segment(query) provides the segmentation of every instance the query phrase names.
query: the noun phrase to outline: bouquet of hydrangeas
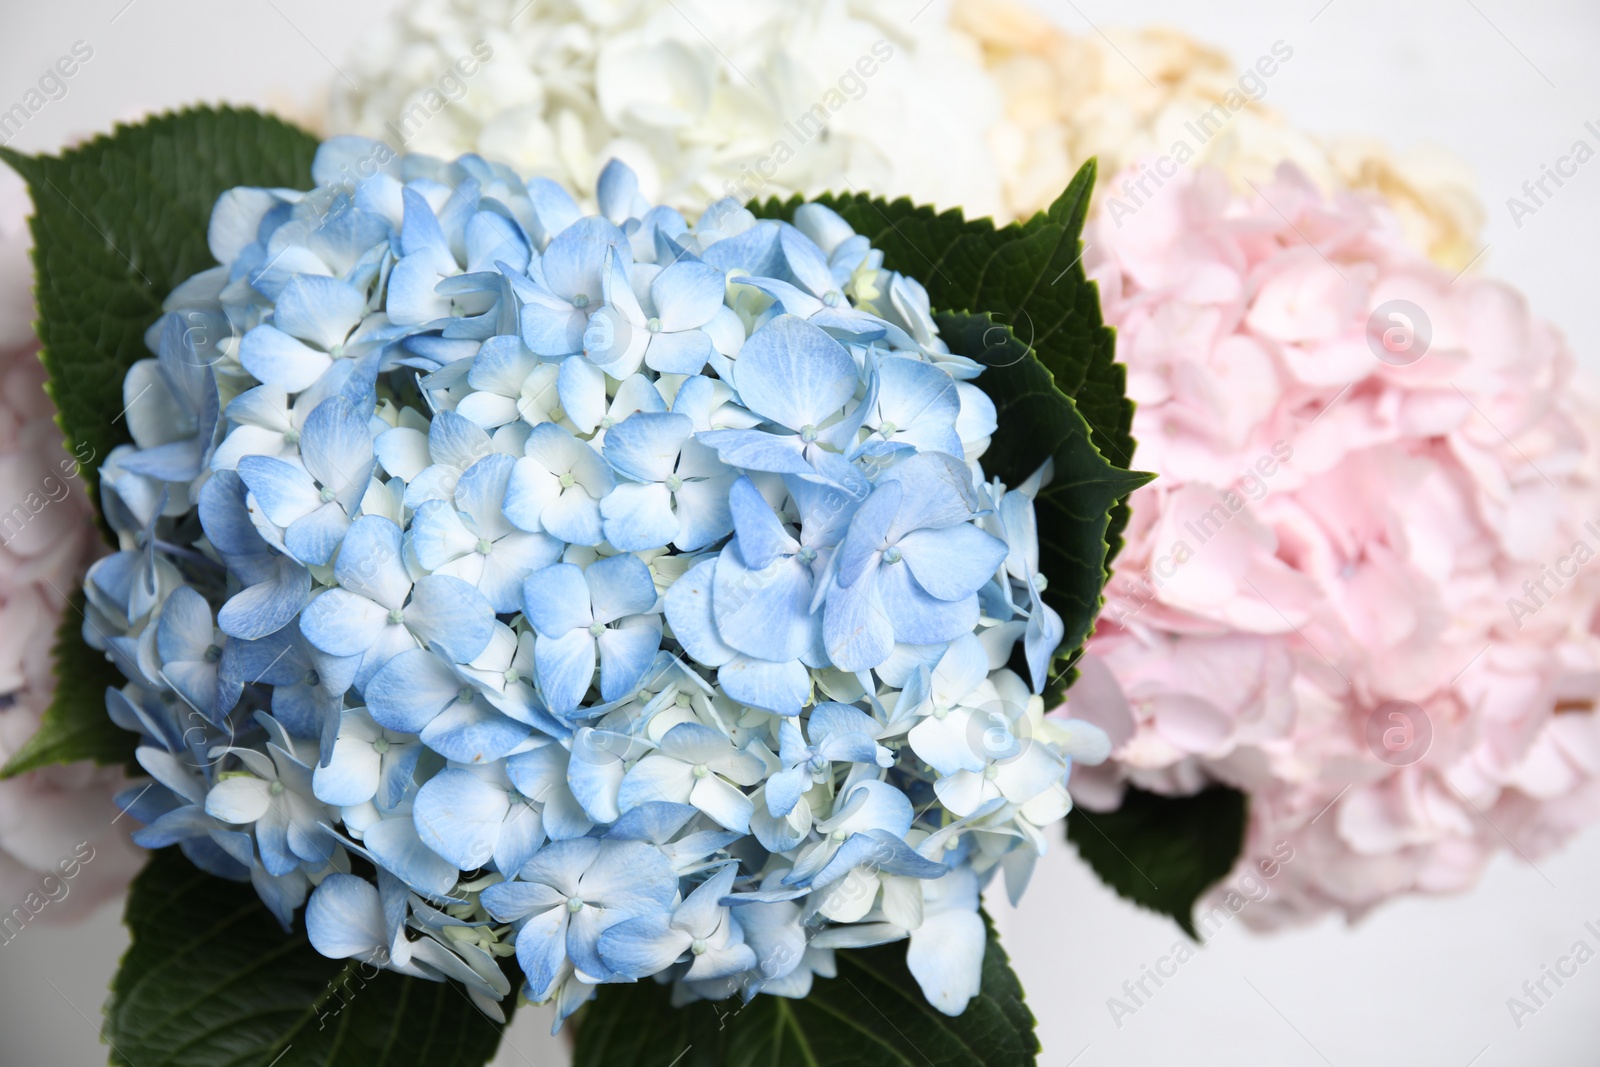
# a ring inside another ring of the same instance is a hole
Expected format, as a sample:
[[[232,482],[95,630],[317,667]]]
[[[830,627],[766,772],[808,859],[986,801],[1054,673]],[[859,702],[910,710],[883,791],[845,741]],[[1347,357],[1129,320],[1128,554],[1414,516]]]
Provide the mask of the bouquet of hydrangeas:
[[[167,116],[51,159],[6,155],[33,186],[44,354],[69,440],[93,445],[102,519],[118,550],[94,565],[56,652],[63,683],[40,736],[60,738],[61,757],[130,755],[140,779],[120,797],[143,846],[165,850],[136,883],[127,914],[135,942],[114,985],[107,1033],[120,1063],[185,1049],[241,1062],[343,1063],[341,1046],[388,1050],[389,1062],[484,1063],[501,1023],[517,997],[556,1004],[557,1025],[584,1004],[579,1063],[669,1061],[690,1045],[717,1063],[858,1048],[824,1021],[853,1005],[903,1013],[901,1043],[964,1049],[962,1063],[1032,1063],[1032,1021],[979,908],[979,889],[998,876],[1015,898],[1066,811],[1071,764],[1104,760],[1110,743],[1095,725],[1048,714],[1090,629],[1131,490],[1129,408],[1077,249],[1093,167],[1045,215],[1007,228],[860,196],[815,203],[711,203],[695,219],[645,201],[626,165],[604,168],[591,215],[558,186],[470,156],[448,163],[356,137],[316,143],[276,121],[228,110]],[[751,1015],[729,1029],[713,1004],[733,996]],[[905,1050],[888,1040],[861,1062],[897,1062]],[[98,338],[72,328],[85,312],[106,323]],[[1004,322],[1049,327],[1026,345]],[[98,288],[74,274],[85,265],[116,280]]]

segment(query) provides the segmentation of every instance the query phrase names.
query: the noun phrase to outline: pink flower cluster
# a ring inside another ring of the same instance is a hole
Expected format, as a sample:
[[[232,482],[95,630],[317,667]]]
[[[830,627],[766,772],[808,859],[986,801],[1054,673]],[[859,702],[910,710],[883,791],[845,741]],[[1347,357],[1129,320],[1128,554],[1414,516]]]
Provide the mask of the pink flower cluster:
[[[1600,408],[1557,329],[1533,317],[1516,290],[1472,274],[1453,278],[1403,243],[1396,220],[1378,201],[1347,194],[1330,201],[1287,166],[1252,198],[1234,197],[1218,172],[1183,173],[1148,194],[1132,217],[1096,219],[1085,239],[1135,402],[1136,466],[1161,476],[1133,497],[1131,522],[1072,710],[1111,728],[1117,759],[1074,775],[1073,793],[1088,809],[1115,807],[1124,782],[1164,793],[1188,793],[1216,780],[1248,792],[1251,814],[1243,863],[1253,865],[1287,841],[1294,851],[1266,901],[1248,911],[1252,923],[1271,927],[1336,909],[1353,918],[1396,894],[1464,890],[1499,849],[1535,860],[1600,815],[1600,636]]]
[[[75,589],[88,562],[105,549],[92,524],[90,503],[62,445],[33,332],[32,275],[25,222],[30,207],[24,187],[13,172],[0,166],[0,764],[11,757],[35,732],[54,688],[51,648],[67,593]],[[76,764],[32,772],[0,783],[0,942],[19,936],[26,923],[77,919],[122,890],[144,858],[126,839],[127,821],[120,821],[111,796],[125,782],[119,771]]]

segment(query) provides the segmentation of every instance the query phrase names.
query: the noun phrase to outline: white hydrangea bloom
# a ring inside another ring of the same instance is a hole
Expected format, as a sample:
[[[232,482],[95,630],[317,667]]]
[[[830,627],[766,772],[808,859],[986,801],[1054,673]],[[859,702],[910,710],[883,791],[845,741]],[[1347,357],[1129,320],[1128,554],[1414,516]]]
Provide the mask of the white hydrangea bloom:
[[[355,88],[341,80],[334,87],[329,128],[383,138],[396,148],[450,157],[470,151],[555,180],[575,192],[592,190],[604,161],[622,158],[640,175],[641,194],[650,201],[694,209],[718,198],[865,191],[984,214],[1005,214],[1001,177],[988,148],[987,134],[1002,114],[999,88],[983,69],[976,42],[950,32],[947,0],[750,0],[736,5],[702,0],[485,0],[425,0],[407,5],[347,67]]]

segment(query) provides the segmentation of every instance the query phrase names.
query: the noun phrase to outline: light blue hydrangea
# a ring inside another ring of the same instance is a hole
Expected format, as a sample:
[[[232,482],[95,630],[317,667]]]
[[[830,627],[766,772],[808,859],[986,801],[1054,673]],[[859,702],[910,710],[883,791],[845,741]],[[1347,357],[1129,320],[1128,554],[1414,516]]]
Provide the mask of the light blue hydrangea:
[[[501,963],[516,956],[525,994],[569,1016],[600,984],[667,976],[685,997],[805,996],[839,949],[907,939],[910,969],[938,1010],[958,1014],[977,991],[985,942],[977,894],[999,872],[1015,897],[1067,808],[1071,762],[1104,759],[1107,739],[1091,725],[1045,717],[1040,691],[1063,625],[1043,600],[1033,500],[1049,469],[1014,487],[987,479],[980,463],[996,420],[974,362],[946,351],[920,284],[882,268],[882,256],[826,206],[805,205],[790,226],[724,200],[693,221],[646,202],[623,164],[605,167],[593,216],[546,179],[527,181],[481,159],[385,158],[374,143],[339,137],[318,152],[313,193],[238,188],[217,202],[209,237],[219,264],[176,291],[127,381],[133,442],[108,456],[101,482],[120,549],[89,572],[86,635],[127,674],[107,713],[142,739],[137,758],[153,781],[125,795],[145,846],[179,845],[205,871],[251,882],[287,928],[300,908],[317,950],[432,980],[457,980],[489,1014],[512,989]],[[225,330],[197,344],[190,320]]]

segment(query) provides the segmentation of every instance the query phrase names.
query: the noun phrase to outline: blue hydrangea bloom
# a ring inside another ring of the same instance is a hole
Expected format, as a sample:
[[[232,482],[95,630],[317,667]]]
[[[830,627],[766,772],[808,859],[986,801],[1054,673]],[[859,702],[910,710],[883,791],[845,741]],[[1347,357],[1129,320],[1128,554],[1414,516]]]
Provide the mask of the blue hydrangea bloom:
[[[199,347],[173,311],[147,335],[154,354],[127,372],[133,442],[106,457],[101,491],[120,549],[89,571],[86,636],[128,676],[107,714],[141,738],[137,759],[152,781],[123,795],[146,847],[177,844],[205,871],[251,882],[287,928],[299,910],[318,951],[462,986],[497,1018],[514,955],[525,994],[569,1015],[603,983],[666,977],[682,997],[805,996],[838,949],[906,939],[910,969],[936,1009],[958,1014],[978,990],[985,941],[977,894],[998,873],[1017,894],[1067,807],[1071,762],[1104,759],[1105,735],[1087,724],[1045,717],[1040,691],[1063,624],[1044,602],[1033,502],[1050,469],[1015,487],[988,479],[982,465],[996,410],[973,380],[983,368],[945,348],[920,284],[883,268],[883,256],[826,206],[805,205],[792,224],[758,219],[733,200],[711,205],[695,223],[643,199],[634,174],[615,160],[602,171],[594,215],[557,187],[468,155],[452,163],[411,155],[361,169],[376,145],[339,137],[318,152],[315,191],[236,189],[218,200],[209,236],[219,267],[183,287],[170,306],[235,329],[238,343]]]

